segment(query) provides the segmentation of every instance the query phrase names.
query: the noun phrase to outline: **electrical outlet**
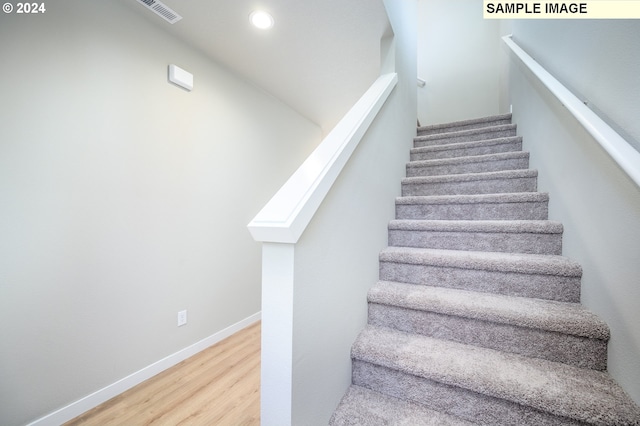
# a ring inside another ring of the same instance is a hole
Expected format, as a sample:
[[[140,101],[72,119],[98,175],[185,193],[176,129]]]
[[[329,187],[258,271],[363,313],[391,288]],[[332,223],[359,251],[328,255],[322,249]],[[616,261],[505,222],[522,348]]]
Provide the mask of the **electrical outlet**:
[[[187,310],[183,310],[178,312],[177,323],[178,327],[185,325],[187,322]]]

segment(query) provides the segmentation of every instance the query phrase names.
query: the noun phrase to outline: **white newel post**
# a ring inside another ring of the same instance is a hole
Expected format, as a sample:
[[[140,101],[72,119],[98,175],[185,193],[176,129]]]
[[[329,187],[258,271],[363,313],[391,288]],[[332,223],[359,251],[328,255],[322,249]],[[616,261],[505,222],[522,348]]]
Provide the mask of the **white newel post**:
[[[293,307],[294,267],[294,244],[264,242],[262,257],[263,261],[262,272],[262,336],[261,369],[261,425],[266,426],[290,426],[292,419],[292,401]]]

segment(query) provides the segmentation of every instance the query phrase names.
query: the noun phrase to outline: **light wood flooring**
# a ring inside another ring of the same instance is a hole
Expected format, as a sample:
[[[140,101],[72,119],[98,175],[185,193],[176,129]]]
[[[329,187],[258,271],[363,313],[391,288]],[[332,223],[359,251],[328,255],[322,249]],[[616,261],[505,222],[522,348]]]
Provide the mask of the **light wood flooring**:
[[[260,371],[260,342],[261,324],[258,322],[146,381],[102,404],[65,424],[93,426],[118,425],[196,425],[247,426],[260,424],[260,395],[259,391]]]

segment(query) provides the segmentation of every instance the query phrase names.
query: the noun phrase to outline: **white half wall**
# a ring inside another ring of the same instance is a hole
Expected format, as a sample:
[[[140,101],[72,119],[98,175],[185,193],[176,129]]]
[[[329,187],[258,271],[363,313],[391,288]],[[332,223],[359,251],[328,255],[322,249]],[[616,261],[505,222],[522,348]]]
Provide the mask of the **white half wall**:
[[[0,14],[0,174],[0,424],[10,426],[26,424],[110,385],[261,311],[261,250],[246,230],[246,225],[320,141],[321,130],[287,106],[131,12],[122,2],[58,0],[47,3],[47,14],[28,16]],[[194,75],[194,89],[190,93],[168,82],[167,68],[172,62]],[[188,309],[188,324],[177,328],[177,311]]]
[[[513,105],[513,120],[518,126],[518,134],[523,136],[524,149],[531,152],[531,167],[539,170],[538,189],[550,193],[550,218],[564,223],[563,254],[580,262],[583,268],[581,301],[587,307],[603,318],[611,328],[608,356],[608,370],[636,402],[640,402],[640,291],[638,278],[640,274],[640,188],[624,173],[604,150],[546,88],[513,57],[510,62],[510,101]],[[569,86],[577,87],[584,78],[595,78],[595,74],[588,77],[565,73],[574,67],[575,50],[579,50],[583,60],[589,57],[595,62],[613,60],[610,50],[617,47],[596,43],[577,43],[578,40],[593,40],[593,21],[582,24],[531,21],[527,23],[513,23],[514,39],[532,49],[528,53],[533,54],[548,71],[563,70],[559,73],[569,78]],[[626,84],[629,89],[637,86],[638,70],[629,73],[629,64],[638,63],[640,52],[636,49],[626,51],[632,58],[620,57],[618,61],[606,66],[612,69],[623,68],[609,74],[599,74],[600,86]],[[610,93],[610,96],[621,96],[620,102],[632,104],[636,111],[639,105],[634,91],[623,94]],[[628,25],[623,22],[606,21],[598,24],[616,33]],[[573,29],[570,39],[577,42],[570,45],[563,38],[565,25]],[[589,75],[598,72],[598,67],[585,65],[579,72]],[[557,37],[557,46],[549,46],[549,39],[554,32]],[[626,82],[605,82],[625,75],[629,77]],[[635,41],[640,36],[640,32],[635,32]]]
[[[500,21],[496,20],[483,20],[482,2],[465,0],[418,0],[418,77],[426,80],[426,85],[418,88],[418,117],[422,125],[433,124],[479,117],[509,112],[509,109],[500,111],[499,86]]]

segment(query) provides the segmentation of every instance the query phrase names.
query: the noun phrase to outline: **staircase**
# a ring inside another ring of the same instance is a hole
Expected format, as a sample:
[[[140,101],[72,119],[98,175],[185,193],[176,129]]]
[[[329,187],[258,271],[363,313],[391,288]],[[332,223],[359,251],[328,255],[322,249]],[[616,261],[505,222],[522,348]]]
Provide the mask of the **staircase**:
[[[419,127],[402,185],[402,196],[396,200],[396,219],[389,224],[389,247],[380,252],[380,280],[368,293],[369,313],[368,324],[352,346],[353,382],[331,419],[330,425],[608,425],[640,425],[640,409],[605,372],[609,330],[606,324],[579,304],[582,268],[575,261],[561,256],[563,224],[548,220],[548,194],[537,192],[537,171],[528,169],[529,158],[509,114],[441,125]]]

